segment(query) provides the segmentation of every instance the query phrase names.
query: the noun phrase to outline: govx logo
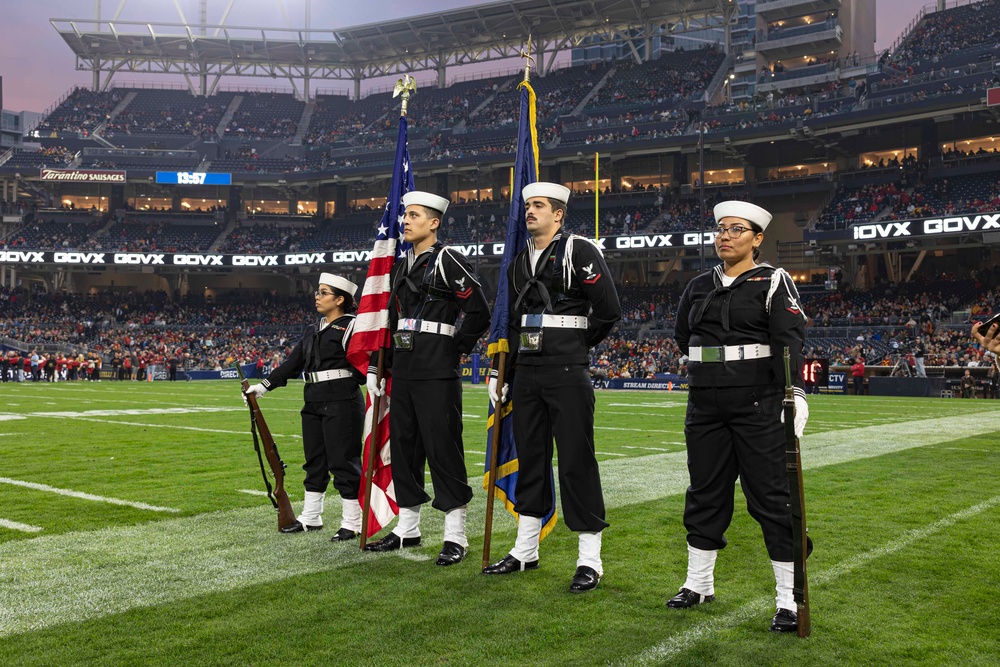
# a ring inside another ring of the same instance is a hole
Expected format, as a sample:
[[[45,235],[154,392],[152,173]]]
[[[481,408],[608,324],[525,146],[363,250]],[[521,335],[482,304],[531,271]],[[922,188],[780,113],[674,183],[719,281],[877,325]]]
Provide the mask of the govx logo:
[[[905,236],[910,236],[909,226],[912,222],[890,222],[885,224],[857,225],[853,228],[854,233],[852,237],[856,240],[861,240]]]
[[[278,266],[278,255],[260,256],[243,256],[237,255],[233,257],[233,266]]]
[[[39,263],[44,262],[43,252],[8,251],[0,251],[0,261],[11,262],[24,262]]]
[[[187,265],[204,266],[208,265],[215,266],[223,266],[223,255],[176,254],[173,258],[174,265]]]
[[[104,253],[91,253],[69,252],[55,252],[52,260],[57,263],[82,264],[105,264]]]
[[[926,234],[933,234],[993,229],[1000,229],[1000,213],[996,214],[977,215],[971,219],[966,216],[941,219],[932,219],[924,221],[924,229]]]
[[[323,253],[311,253],[291,254],[285,255],[285,265],[297,265],[326,263],[326,252]]]
[[[116,253],[113,257],[114,264],[125,264],[160,265],[164,264],[164,254],[124,253]]]

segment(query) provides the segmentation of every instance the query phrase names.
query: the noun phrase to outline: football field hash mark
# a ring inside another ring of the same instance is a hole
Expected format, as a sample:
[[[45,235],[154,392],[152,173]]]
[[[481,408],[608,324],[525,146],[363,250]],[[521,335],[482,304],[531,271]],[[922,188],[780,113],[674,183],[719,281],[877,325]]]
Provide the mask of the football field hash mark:
[[[53,493],[64,496],[116,505],[132,507],[136,509],[158,512],[178,513],[182,510],[172,508],[155,506],[144,503],[96,495],[67,489],[63,489],[47,485],[4,477],[0,477],[0,484],[6,484],[40,491]]]
[[[33,533],[42,531],[43,528],[0,518],[0,528],[6,528],[11,530],[15,530],[23,532],[29,532]]]

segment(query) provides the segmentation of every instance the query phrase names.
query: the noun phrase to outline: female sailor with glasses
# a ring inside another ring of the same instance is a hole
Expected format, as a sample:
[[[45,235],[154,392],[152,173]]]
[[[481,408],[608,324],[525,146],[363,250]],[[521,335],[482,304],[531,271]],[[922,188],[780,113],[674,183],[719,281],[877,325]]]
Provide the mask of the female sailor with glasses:
[[[301,413],[305,463],[305,498],[302,511],[293,525],[282,529],[283,533],[321,530],[325,494],[332,474],[334,487],[342,498],[342,524],[330,541],[349,541],[360,533],[362,514],[358,499],[360,480],[364,401],[359,386],[365,383],[365,376],[347,361],[346,352],[355,321],[357,285],[340,276],[322,272],[315,296],[315,307],[321,318],[317,324],[307,326],[302,338],[284,362],[271,372],[268,378],[249,387],[246,392],[260,397],[270,390],[285,386],[289,380],[302,374],[305,380],[304,395],[305,403]]]
[[[795,396],[795,432],[801,436],[809,413],[800,373],[806,319],[793,281],[784,270],[756,261],[772,214],[757,206],[743,201],[723,201],[713,209],[718,228],[714,247],[723,263],[689,282],[678,305],[675,342],[688,357],[689,395],[685,429],[690,485],[686,494],[684,521],[687,530],[688,576],[679,593],[667,602],[669,608],[686,608],[714,600],[714,567],[718,551],[726,546],[725,533],[733,516],[735,482],[739,477],[750,515],[760,523],[776,579],[777,609],[770,630],[793,631],[797,628],[793,597],[792,530],[789,487],[785,471],[785,441],[782,420],[782,403],[785,380],[783,348],[789,348]]]

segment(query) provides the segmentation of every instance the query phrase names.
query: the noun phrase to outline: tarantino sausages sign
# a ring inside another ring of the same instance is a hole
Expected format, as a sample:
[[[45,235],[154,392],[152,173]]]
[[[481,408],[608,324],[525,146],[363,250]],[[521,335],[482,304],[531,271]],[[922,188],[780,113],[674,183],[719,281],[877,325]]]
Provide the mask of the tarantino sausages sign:
[[[74,169],[57,169],[41,168],[41,181],[53,181],[87,183],[126,183],[126,170],[96,170]]]
[[[0,264],[38,265],[51,264],[65,266],[172,266],[212,268],[231,267],[245,268],[322,266],[332,264],[364,264],[370,261],[372,254],[370,250],[354,250],[256,255],[229,255],[206,253],[159,253],[8,250],[0,249]],[[705,244],[712,244],[714,233],[677,233],[667,234],[608,237],[598,239],[597,244],[602,250],[614,253],[697,246],[700,240]],[[504,243],[485,243],[453,246],[466,255],[472,257],[502,257]]]

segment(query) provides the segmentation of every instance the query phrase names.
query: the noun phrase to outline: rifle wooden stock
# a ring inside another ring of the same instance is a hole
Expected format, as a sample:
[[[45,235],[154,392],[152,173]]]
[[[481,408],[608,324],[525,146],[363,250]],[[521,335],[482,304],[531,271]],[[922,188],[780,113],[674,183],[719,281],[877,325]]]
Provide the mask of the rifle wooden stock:
[[[262,466],[262,471],[267,489],[268,495],[278,514],[278,530],[292,525],[297,520],[289,498],[284,487],[284,471],[286,466],[280,457],[274,439],[260,410],[256,396],[246,394],[249,384],[240,367],[236,365],[239,372],[243,394],[247,401],[251,413],[252,427],[256,428],[264,455],[274,478],[274,485],[272,490]],[[255,448],[257,444],[255,436]]]
[[[498,401],[494,408],[494,421],[492,427],[492,432],[490,452],[490,465],[486,493],[486,513],[482,561],[482,565],[484,569],[491,564],[490,552],[494,509],[494,500],[497,476],[498,450],[500,445],[501,427],[502,401]],[[503,385],[505,378],[507,353],[500,351],[498,359],[498,366],[497,389],[502,398]]]
[[[381,395],[370,396],[372,407],[372,416],[370,433],[368,441],[369,449],[364,483],[365,487],[359,548],[363,551],[367,545],[369,522],[371,507],[371,490],[373,483],[374,469],[378,450],[377,446],[378,438],[379,417],[381,409]],[[376,378],[376,385],[380,386],[384,376],[384,368],[385,348],[380,348],[378,352]]]
[[[797,608],[797,636],[804,638],[811,634],[811,621],[809,604],[806,560],[808,553],[808,540],[799,438],[795,435],[794,422],[795,407],[794,390],[791,381],[789,349],[785,347],[784,354],[786,381],[783,403],[784,425],[786,444],[786,472],[790,489],[790,501],[792,517],[793,557],[793,595]]]

